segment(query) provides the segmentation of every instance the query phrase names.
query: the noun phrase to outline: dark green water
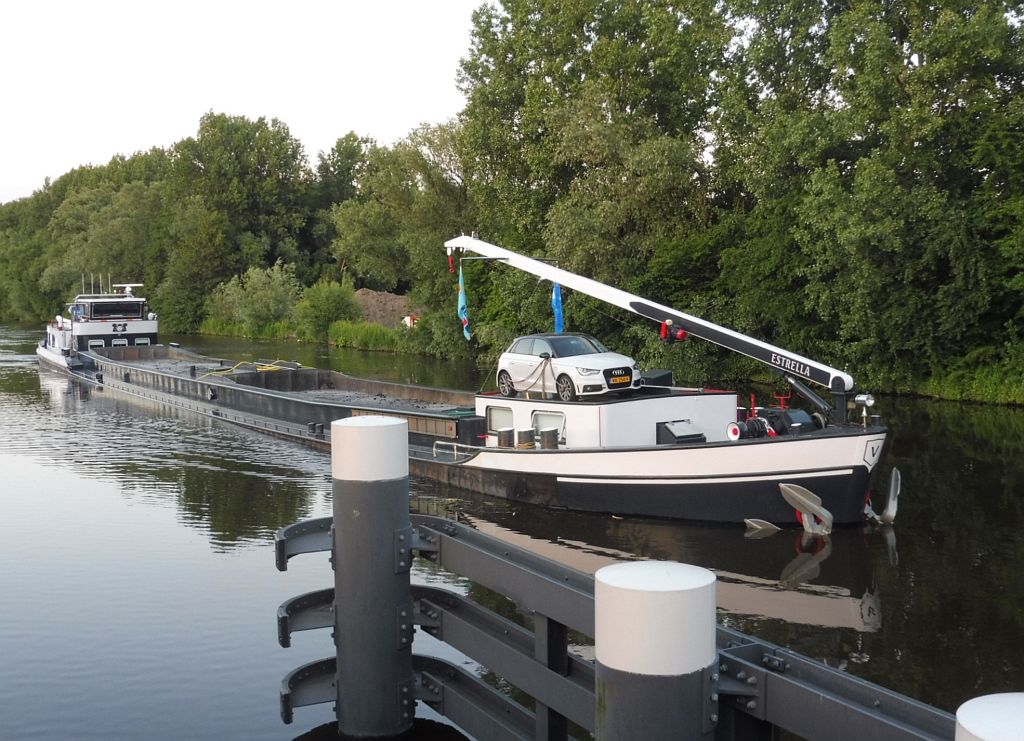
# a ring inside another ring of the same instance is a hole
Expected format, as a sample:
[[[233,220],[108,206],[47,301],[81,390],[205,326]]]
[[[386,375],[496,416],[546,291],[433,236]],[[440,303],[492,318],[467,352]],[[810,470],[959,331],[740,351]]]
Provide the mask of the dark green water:
[[[37,330],[0,327],[0,521],[4,526],[0,597],[0,739],[223,738],[288,739],[332,720],[330,706],[301,708],[292,727],[280,723],[276,701],[280,680],[291,668],[334,652],[328,632],[298,633],[290,650],[276,645],[276,607],[288,597],[332,583],[326,553],[296,558],[284,574],[274,568],[272,533],[283,524],[330,513],[330,470],[327,455],[204,419],[75,385],[60,376],[39,372],[33,353]],[[894,432],[878,474],[883,482],[894,464],[902,471],[904,484],[896,526],[889,535],[861,528],[837,532],[827,544],[806,543],[796,531],[750,541],[737,529],[517,508],[414,481],[415,506],[460,511],[479,527],[590,571],[618,557],[670,559],[703,565],[718,572],[720,617],[728,623],[950,711],[972,696],[1024,688],[1021,645],[1024,634],[1024,503],[1024,410],[884,398],[878,406]],[[471,368],[449,373],[418,358],[330,351],[312,346],[238,343],[177,338],[182,344],[224,357],[297,359],[306,364],[430,385],[478,386],[481,373]],[[414,577],[465,589],[465,583],[419,567]]]

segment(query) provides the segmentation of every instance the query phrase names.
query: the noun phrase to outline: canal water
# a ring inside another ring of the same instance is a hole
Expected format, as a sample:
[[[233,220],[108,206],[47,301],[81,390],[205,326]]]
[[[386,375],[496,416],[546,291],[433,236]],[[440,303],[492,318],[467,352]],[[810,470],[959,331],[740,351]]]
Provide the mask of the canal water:
[[[0,327],[0,554],[0,738],[291,739],[333,720],[330,705],[298,709],[291,727],[279,722],[277,697],[281,679],[291,668],[334,653],[328,631],[299,633],[288,650],[276,644],[276,606],[295,595],[332,584],[326,553],[297,557],[283,574],[274,569],[273,532],[284,524],[331,513],[329,457],[311,450],[207,419],[78,385],[38,369],[33,352],[37,329]],[[739,528],[536,510],[413,481],[413,506],[426,511],[455,513],[487,532],[590,571],[617,559],[670,559],[705,566],[717,572],[721,621],[947,710],[979,694],[1024,689],[1024,503],[1024,410],[887,397],[877,405],[893,432],[877,477],[882,490],[893,465],[904,475],[899,515],[893,529],[852,528],[835,533],[828,542],[807,541],[796,529],[749,540]],[[437,386],[451,382],[452,370],[425,361],[296,345],[257,344],[165,337],[225,358],[297,359],[306,364]],[[413,578],[467,591],[473,586],[419,565]],[[483,373],[463,367],[456,372],[460,386],[476,388]]]

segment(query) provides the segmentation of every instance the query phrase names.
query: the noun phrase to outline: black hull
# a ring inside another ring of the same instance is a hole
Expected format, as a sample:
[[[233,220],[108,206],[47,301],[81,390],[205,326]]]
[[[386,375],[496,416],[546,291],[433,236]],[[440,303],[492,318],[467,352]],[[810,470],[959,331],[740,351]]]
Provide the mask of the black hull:
[[[435,480],[447,485],[511,501],[540,506],[596,513],[724,523],[740,523],[749,518],[763,519],[781,525],[799,525],[795,510],[780,496],[779,483],[796,481],[820,496],[823,506],[831,512],[837,525],[861,524],[864,520],[863,510],[871,474],[863,467],[854,469],[852,473],[823,474],[799,479],[783,477],[755,482],[663,484],[617,483],[613,480],[603,483],[581,483],[559,482],[555,475],[540,475],[475,468],[462,464],[439,463],[415,458],[410,458],[410,472],[414,475]]]

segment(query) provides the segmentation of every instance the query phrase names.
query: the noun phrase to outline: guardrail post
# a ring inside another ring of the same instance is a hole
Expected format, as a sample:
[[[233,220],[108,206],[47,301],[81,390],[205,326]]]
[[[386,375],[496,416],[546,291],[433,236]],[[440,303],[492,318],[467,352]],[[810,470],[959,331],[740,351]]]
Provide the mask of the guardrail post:
[[[956,722],[955,741],[999,741],[1024,738],[1024,692],[996,694],[978,697],[963,703],[956,712]]]
[[[565,677],[569,671],[568,648],[568,628],[563,624],[542,615],[536,615],[534,623],[534,657],[546,667]],[[536,699],[535,708],[535,740],[540,741],[565,741],[568,737],[568,727],[566,718],[545,705],[540,699]]]
[[[649,741],[712,738],[717,717],[707,712],[717,660],[716,639],[716,591],[714,574],[706,569],[680,563],[647,561],[615,564],[598,570],[595,575],[595,600],[596,700],[595,737],[601,741]]]
[[[379,416],[359,416],[334,421],[331,426],[334,531],[336,680],[338,732],[345,737],[387,738],[400,736],[413,726],[415,710],[415,691],[412,666],[413,608],[410,586],[412,528],[409,515],[408,488],[408,428],[406,420]]]

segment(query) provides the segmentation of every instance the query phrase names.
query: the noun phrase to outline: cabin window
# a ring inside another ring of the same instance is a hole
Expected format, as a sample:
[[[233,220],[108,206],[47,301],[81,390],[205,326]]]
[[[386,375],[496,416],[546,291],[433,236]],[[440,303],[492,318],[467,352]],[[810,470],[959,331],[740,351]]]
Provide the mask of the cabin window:
[[[98,348],[104,347],[106,345],[102,339],[93,339],[88,341],[88,345],[89,349]]]
[[[127,338],[113,338],[111,345],[113,347],[128,347],[128,342]]]
[[[139,346],[150,346],[150,338],[146,337],[139,337],[135,339],[134,345]]]
[[[540,430],[548,428],[557,428],[559,431],[559,441],[565,443],[565,417],[564,413],[554,412],[533,411],[532,416],[531,423],[536,435],[540,435]]]
[[[498,429],[510,428],[514,427],[512,410],[508,407],[502,407],[488,406],[486,409],[486,416],[487,432],[491,434],[496,433]]]

